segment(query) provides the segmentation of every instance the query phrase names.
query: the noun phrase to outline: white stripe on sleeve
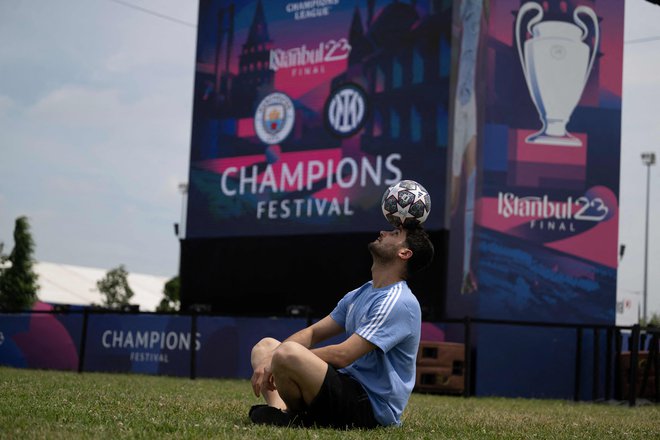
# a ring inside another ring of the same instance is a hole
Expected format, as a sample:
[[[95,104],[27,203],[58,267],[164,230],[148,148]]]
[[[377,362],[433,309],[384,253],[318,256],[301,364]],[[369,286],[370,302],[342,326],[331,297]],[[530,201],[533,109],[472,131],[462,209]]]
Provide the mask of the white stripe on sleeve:
[[[362,336],[366,339],[368,339],[374,335],[376,331],[380,328],[392,310],[398,299],[402,291],[401,283],[397,283],[387,294],[387,296],[380,306],[377,312],[371,322],[363,332]]]

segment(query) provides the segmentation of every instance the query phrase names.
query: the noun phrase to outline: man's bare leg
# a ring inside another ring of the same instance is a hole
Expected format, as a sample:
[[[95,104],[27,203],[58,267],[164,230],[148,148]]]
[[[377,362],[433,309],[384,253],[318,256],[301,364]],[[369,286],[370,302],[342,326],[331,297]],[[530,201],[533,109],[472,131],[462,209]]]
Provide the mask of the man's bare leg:
[[[251,362],[253,370],[256,372],[257,369],[262,368],[263,363],[267,358],[272,357],[273,353],[281,344],[278,340],[271,338],[264,338],[253,347],[251,354]],[[268,405],[282,410],[286,410],[287,406],[279,394],[277,389],[270,389],[265,382],[259,389],[259,393],[264,399]]]
[[[327,372],[328,364],[322,360],[305,347],[295,342],[284,342],[274,352],[272,360],[272,371],[279,395],[291,411],[300,411],[310,404],[319,393]]]

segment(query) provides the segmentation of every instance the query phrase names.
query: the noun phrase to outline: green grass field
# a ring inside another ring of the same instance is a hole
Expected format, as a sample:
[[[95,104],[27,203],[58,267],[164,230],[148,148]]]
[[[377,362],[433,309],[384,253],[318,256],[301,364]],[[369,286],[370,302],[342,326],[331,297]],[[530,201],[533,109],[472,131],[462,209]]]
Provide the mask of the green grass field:
[[[371,431],[342,431],[322,429],[278,428],[252,425],[247,416],[248,408],[259,401],[250,392],[249,382],[244,380],[192,380],[177,378],[121,374],[105,374],[13,369],[0,367],[0,438],[24,439],[93,438],[168,438],[319,439],[536,439],[660,439],[660,405],[650,405],[633,408],[622,405],[575,403],[565,401],[493,398],[469,398],[413,394],[404,416],[404,426],[400,428],[383,428]]]

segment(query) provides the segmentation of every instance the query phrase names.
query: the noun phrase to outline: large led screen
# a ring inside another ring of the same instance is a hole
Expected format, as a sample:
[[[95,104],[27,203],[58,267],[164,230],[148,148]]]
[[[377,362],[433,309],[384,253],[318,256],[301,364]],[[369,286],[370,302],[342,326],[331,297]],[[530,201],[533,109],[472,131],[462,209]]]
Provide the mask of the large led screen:
[[[381,211],[381,197],[387,187],[404,178],[418,181],[430,192],[433,202],[426,229],[443,228],[445,204],[451,6],[451,1],[357,1],[353,0],[265,1],[204,0],[200,1],[186,235],[190,238],[375,231],[387,226]]]

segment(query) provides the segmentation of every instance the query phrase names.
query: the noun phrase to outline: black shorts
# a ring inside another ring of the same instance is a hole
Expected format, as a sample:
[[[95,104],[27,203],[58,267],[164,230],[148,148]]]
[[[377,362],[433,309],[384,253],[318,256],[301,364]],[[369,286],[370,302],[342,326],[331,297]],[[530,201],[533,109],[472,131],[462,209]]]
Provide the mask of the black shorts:
[[[345,428],[374,428],[380,426],[374,417],[373,408],[366,392],[360,383],[348,375],[338,372],[329,364],[328,369],[319,393],[301,416],[304,424],[308,426],[315,425],[322,427]]]

